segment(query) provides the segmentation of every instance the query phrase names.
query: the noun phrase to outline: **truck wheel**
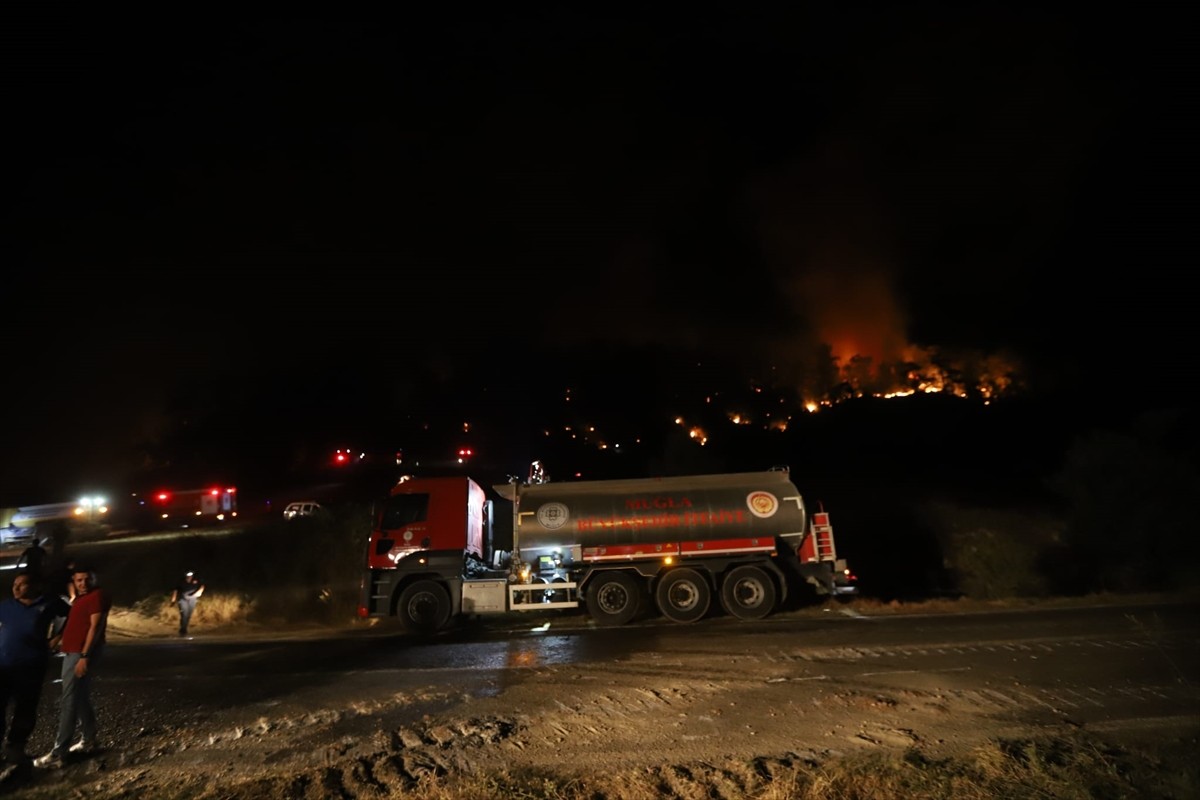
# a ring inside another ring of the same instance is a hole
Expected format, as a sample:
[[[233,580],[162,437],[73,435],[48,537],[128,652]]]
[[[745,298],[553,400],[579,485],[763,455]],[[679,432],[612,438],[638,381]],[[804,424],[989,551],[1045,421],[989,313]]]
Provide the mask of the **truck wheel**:
[[[587,593],[587,610],[599,626],[616,626],[625,624],[631,621],[642,611],[642,590],[636,581],[626,573],[612,572],[596,576],[589,585]]]
[[[702,618],[708,611],[711,601],[711,591],[708,583],[700,572],[687,568],[677,568],[666,573],[659,581],[656,592],[657,605],[663,615],[670,620],[677,623],[692,623]]]
[[[447,592],[441,584],[431,580],[418,580],[404,589],[400,596],[396,612],[404,629],[413,633],[429,634],[438,631],[446,625],[449,619],[451,607]]]
[[[776,587],[769,574],[759,567],[751,565],[745,565],[736,568],[726,575],[722,583],[722,603],[728,613],[742,620],[756,620],[767,616],[775,607],[777,596]]]

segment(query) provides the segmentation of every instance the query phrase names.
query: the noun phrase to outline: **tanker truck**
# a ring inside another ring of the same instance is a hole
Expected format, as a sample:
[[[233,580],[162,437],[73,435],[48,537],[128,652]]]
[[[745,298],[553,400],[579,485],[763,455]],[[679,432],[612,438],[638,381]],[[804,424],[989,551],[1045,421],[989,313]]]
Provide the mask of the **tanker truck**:
[[[842,597],[856,593],[855,580],[845,560],[838,558],[828,512],[810,513],[785,467],[756,472],[634,479],[544,482],[536,462],[529,481],[492,486],[498,499],[511,504],[511,551],[497,545],[496,502],[470,477],[401,478],[373,516],[358,611],[359,617],[396,617],[406,631],[428,634],[447,627],[455,618],[581,608],[600,626],[621,626],[656,610],[669,621],[683,624],[696,622],[718,607],[743,621],[761,619],[779,608],[791,592],[808,584],[816,594]]]

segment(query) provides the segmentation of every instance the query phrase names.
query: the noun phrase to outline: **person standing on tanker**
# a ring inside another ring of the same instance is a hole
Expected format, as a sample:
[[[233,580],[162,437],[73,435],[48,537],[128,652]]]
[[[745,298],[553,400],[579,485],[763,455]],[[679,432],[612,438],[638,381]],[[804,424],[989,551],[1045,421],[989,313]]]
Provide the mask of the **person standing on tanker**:
[[[102,659],[111,600],[107,592],[98,587],[95,573],[77,565],[72,577],[76,593],[62,633],[60,648],[63,655],[59,727],[52,751],[34,760],[35,767],[63,767],[65,753],[88,753],[97,749],[97,724],[91,698],[91,687],[95,665]],[[78,726],[82,738],[73,744],[68,745]]]
[[[198,600],[204,592],[204,584],[197,578],[193,572],[187,572],[183,579],[172,592],[171,602],[177,604],[180,616],[179,635],[182,637],[187,635],[189,623],[196,607]]]
[[[43,594],[35,577],[26,571],[16,574],[12,584],[12,598],[0,602],[0,740],[3,744],[3,756],[0,760],[0,780],[14,772],[26,757],[25,747],[35,727],[37,712],[50,651],[49,638],[53,611],[48,597]],[[6,724],[10,705],[12,710],[11,724]]]

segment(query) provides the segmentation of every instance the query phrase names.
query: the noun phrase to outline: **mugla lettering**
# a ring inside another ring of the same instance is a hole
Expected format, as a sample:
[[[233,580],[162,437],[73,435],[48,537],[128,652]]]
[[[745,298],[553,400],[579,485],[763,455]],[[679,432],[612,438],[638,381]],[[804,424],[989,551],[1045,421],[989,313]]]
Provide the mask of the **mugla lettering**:
[[[694,505],[689,497],[656,496],[658,497],[641,497],[626,499],[625,504],[626,510],[631,511],[666,509],[691,509]]]

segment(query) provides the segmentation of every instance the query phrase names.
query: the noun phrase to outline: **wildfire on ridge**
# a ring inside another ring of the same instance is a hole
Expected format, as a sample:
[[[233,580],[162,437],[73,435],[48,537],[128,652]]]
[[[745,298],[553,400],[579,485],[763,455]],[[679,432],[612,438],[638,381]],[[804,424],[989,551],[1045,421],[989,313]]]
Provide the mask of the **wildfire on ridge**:
[[[892,271],[884,263],[854,249],[833,249],[821,255],[838,269],[817,269],[806,272],[791,297],[795,298],[798,316],[808,322],[810,334],[774,350],[776,361],[793,362],[793,377],[803,405],[810,413],[856,397],[898,398],[919,394],[941,393],[988,402],[1016,390],[1021,367],[1014,357],[998,353],[989,354],[964,348],[955,349],[927,347],[910,342],[910,318],[894,284]]]
[[[877,363],[869,357],[855,355],[837,369],[839,383],[805,399],[803,404],[810,412],[848,399],[867,396],[887,399],[922,394],[944,393],[963,398],[979,399],[986,404],[997,398],[1015,390],[1018,383],[1019,366],[1014,358],[998,354],[986,355],[967,353],[943,357],[934,350],[908,346],[902,360]]]

